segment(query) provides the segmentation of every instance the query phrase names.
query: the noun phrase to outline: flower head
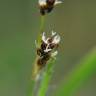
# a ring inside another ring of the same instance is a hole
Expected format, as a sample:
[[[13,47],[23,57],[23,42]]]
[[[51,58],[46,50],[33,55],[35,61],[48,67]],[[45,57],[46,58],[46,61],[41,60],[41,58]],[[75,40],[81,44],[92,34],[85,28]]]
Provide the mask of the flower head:
[[[51,57],[55,57],[58,53],[57,49],[60,41],[60,37],[57,33],[52,31],[52,32],[51,36],[47,38],[45,32],[43,32],[42,37],[42,39],[41,44],[39,48],[37,48],[37,55],[39,56],[38,63],[37,63],[40,67],[44,66]],[[37,45],[37,44],[36,43],[36,45]]]
[[[33,77],[34,79],[38,79],[38,77],[40,74],[40,73],[44,67],[45,65],[46,67],[47,62],[52,58],[57,57],[55,56],[59,53],[58,52],[57,50],[60,42],[60,37],[56,32],[52,31],[51,36],[47,37],[46,36],[45,32],[42,33],[41,42],[38,46],[38,44],[35,40],[35,42],[37,50],[36,53],[37,51],[37,56],[35,66],[34,64]]]
[[[58,47],[56,46],[59,44],[60,40],[60,36],[56,34],[57,33],[52,31],[52,35],[50,37],[46,38],[45,33],[46,32],[43,32],[42,37],[42,41],[43,45],[47,45],[46,46],[44,50],[44,52],[49,52]]]
[[[50,13],[53,9],[55,5],[62,3],[62,1],[58,0],[40,0],[38,1],[40,9],[40,13],[43,15],[45,15],[45,13]]]

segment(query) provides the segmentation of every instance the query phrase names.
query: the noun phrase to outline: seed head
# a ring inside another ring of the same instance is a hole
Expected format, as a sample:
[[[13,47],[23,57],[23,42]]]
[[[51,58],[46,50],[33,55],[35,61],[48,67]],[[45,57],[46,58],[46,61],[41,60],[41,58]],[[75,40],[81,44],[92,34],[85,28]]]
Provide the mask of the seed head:
[[[60,37],[56,32],[52,31],[51,36],[47,37],[46,36],[45,32],[42,33],[41,43],[39,47],[38,48],[38,44],[37,44],[35,40],[35,42],[37,50],[37,55],[36,62],[34,66],[33,77],[34,78],[36,79],[39,75],[40,71],[44,68],[45,65],[46,67],[47,62],[52,58],[57,57],[55,56],[59,53],[58,52],[57,50],[60,42]]]
[[[45,15],[46,13],[50,13],[53,9],[55,5],[62,3],[62,1],[58,0],[39,0],[38,3],[39,3],[40,11],[41,15]]]
[[[40,66],[44,65],[45,66],[47,62],[51,57],[55,57],[56,56],[58,52],[57,49],[59,45],[60,40],[60,36],[55,32],[52,31],[52,33],[50,37],[46,38],[46,35],[44,31],[42,35],[42,39],[41,43],[40,48],[37,48],[37,55],[39,56],[38,65],[42,65]],[[36,45],[37,45],[37,44],[36,43]]]

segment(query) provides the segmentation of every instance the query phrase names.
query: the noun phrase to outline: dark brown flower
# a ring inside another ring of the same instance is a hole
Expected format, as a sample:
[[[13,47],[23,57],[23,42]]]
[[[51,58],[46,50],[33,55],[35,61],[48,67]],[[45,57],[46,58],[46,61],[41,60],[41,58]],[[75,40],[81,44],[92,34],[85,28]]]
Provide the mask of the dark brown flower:
[[[39,1],[40,13],[43,15],[45,15],[45,13],[50,13],[53,9],[55,5],[62,3],[62,1],[58,0],[39,0],[38,3]]]

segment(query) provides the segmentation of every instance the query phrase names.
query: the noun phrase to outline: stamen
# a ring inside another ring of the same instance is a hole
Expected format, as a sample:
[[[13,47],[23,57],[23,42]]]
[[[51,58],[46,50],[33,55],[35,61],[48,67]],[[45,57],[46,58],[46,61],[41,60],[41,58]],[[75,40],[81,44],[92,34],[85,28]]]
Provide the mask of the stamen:
[[[59,0],[55,0],[55,1],[54,5],[61,4],[63,2]]]
[[[45,6],[46,4],[46,0],[39,0],[38,2],[40,6]]]

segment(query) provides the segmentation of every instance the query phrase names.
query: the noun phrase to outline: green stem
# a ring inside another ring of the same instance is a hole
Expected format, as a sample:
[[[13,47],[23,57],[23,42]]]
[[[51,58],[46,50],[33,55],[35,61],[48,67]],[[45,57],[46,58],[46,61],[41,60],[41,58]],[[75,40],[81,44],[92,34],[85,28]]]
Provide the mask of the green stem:
[[[39,30],[37,41],[38,39],[37,43],[38,41],[38,46],[41,44],[42,34],[44,30],[45,19],[45,15],[43,16],[41,16],[41,21],[40,28],[40,32]]]
[[[36,96],[46,96],[46,95],[48,88],[49,83],[51,78],[54,65],[55,64],[53,64],[55,60],[53,59],[52,59],[48,62],[47,66],[48,65],[46,68],[46,69],[42,74],[42,79],[40,83],[40,87],[38,91],[38,95]]]
[[[41,34],[44,30],[45,19],[45,15],[43,16],[41,16],[41,23],[40,28],[40,32]]]
[[[35,83],[35,81],[31,80],[30,81],[28,85],[30,85],[28,87],[27,96],[33,96],[33,91]]]
[[[39,31],[37,40],[38,46],[41,44],[41,38],[42,40],[41,35],[44,29],[45,20],[45,16],[41,16],[41,22],[40,27],[40,31]],[[36,82],[32,80],[30,80],[30,83],[28,91],[28,96],[33,96],[34,94],[34,87],[36,86]]]

